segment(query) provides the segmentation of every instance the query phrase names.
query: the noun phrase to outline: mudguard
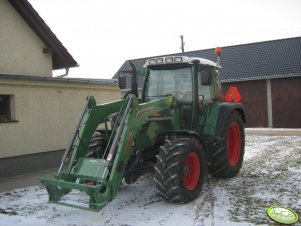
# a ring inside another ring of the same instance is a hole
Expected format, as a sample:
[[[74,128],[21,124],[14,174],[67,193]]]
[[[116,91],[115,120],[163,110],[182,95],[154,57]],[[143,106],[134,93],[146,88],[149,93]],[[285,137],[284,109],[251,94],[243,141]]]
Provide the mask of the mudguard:
[[[236,103],[230,102],[232,103],[226,102],[220,104],[220,109],[218,115],[217,121],[216,123],[215,134],[217,137],[222,135],[225,124],[227,120],[227,117],[234,111],[238,111],[241,115],[244,122],[245,124],[246,122],[245,116],[244,114],[243,107],[241,103]]]

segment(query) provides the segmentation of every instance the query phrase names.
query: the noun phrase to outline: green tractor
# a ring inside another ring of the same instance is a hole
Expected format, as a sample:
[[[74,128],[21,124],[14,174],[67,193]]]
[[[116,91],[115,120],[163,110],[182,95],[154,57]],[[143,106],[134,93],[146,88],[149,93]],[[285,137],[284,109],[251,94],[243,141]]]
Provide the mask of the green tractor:
[[[219,65],[211,61],[202,58],[178,56],[152,58],[147,60],[144,69],[137,71],[132,63],[132,79],[131,90],[127,92],[120,101],[97,105],[94,97],[89,97],[85,109],[61,161],[58,173],[51,179],[42,179],[42,183],[46,188],[49,194],[49,202],[95,211],[101,210],[104,206],[115,198],[122,180],[129,184],[134,182],[142,175],[149,172],[153,173],[158,193],[166,200],[178,203],[186,203],[195,199],[199,196],[204,182],[209,174],[218,178],[231,178],[238,174],[243,160],[245,139],[244,130],[245,117],[241,103],[224,101],[218,74]],[[73,189],[82,191],[87,193],[89,197],[85,205],[68,202],[68,195]],[[141,97],[138,99],[137,76],[145,76]],[[120,77],[119,84],[121,89],[125,88],[125,77]]]

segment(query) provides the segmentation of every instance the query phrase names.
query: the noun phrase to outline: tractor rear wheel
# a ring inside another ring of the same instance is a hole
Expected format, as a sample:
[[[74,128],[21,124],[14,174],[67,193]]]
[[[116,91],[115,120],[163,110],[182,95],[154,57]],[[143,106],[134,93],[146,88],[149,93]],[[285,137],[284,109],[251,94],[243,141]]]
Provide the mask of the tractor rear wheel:
[[[227,119],[223,132],[222,139],[216,143],[215,147],[213,151],[213,159],[212,163],[209,168],[210,174],[216,177],[221,178],[230,178],[235,176],[239,173],[240,167],[241,169],[244,153],[245,140],[244,127],[244,123],[240,114],[236,111],[232,112]]]
[[[156,183],[156,187],[160,195],[168,201],[179,203],[186,203],[192,201],[198,197],[203,185],[205,174],[205,161],[202,147],[194,138],[172,138],[170,139],[166,139],[164,145],[160,149],[155,167],[155,175],[154,179]]]

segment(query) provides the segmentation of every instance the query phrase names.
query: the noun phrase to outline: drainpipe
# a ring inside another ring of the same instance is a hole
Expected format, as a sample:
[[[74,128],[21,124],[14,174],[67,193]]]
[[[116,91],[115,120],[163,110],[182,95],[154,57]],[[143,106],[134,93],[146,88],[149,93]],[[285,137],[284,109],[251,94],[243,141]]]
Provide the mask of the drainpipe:
[[[66,73],[58,76],[55,77],[57,78],[62,78],[68,75],[69,73],[69,68],[66,67],[66,69],[65,67]]]

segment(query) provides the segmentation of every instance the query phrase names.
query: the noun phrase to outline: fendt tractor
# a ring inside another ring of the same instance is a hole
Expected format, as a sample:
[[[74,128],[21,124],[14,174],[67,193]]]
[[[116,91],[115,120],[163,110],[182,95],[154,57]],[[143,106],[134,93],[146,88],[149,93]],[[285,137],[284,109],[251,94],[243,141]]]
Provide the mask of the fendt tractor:
[[[46,188],[49,194],[49,202],[95,211],[99,211],[116,197],[120,185],[123,180],[128,184],[134,183],[140,176],[146,173],[152,173],[159,195],[171,202],[186,203],[196,199],[199,195],[205,180],[211,175],[218,178],[231,178],[238,174],[243,160],[245,140],[244,127],[245,119],[242,104],[236,101],[233,94],[232,102],[224,102],[220,81],[218,77],[219,64],[203,58],[178,56],[152,58],[147,60],[143,69],[137,71],[130,61],[132,70],[126,72],[128,76],[131,72],[131,87],[121,100],[109,103],[97,105],[95,99],[91,96],[87,98],[87,103],[80,120],[62,158],[58,172],[52,179],[42,179],[42,183]],[[85,192],[88,196],[86,203],[78,203],[70,202],[68,195],[73,189]],[[138,99],[137,76],[145,76],[141,97]],[[119,85],[121,89],[125,89],[125,76],[120,76]]]

